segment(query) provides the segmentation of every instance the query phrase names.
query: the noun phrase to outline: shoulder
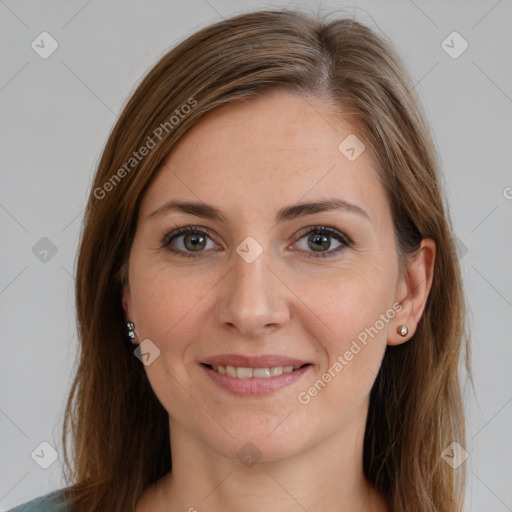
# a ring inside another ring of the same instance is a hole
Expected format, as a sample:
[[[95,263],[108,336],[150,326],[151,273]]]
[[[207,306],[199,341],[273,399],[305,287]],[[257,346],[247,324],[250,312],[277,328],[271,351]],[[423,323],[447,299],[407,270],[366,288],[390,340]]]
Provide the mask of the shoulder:
[[[69,508],[63,498],[64,488],[51,492],[27,502],[7,511],[8,512],[69,512]]]

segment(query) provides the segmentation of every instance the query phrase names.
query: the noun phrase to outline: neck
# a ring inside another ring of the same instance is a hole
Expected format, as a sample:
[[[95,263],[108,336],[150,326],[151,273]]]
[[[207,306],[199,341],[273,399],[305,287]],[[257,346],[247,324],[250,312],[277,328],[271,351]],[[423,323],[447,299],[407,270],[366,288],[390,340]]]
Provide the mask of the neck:
[[[189,511],[258,512],[262,510],[272,510],[276,512],[295,512],[299,510],[319,510],[337,512],[388,512],[387,507],[383,498],[363,476],[362,458],[365,415],[359,415],[357,429],[353,425],[335,432],[331,437],[289,456],[275,460],[260,459],[252,465],[243,463],[240,459],[225,456],[213,450],[192,434],[171,420],[170,425],[173,469],[153,486],[151,501],[144,500],[151,512]],[[146,508],[138,507],[136,512],[145,512]]]

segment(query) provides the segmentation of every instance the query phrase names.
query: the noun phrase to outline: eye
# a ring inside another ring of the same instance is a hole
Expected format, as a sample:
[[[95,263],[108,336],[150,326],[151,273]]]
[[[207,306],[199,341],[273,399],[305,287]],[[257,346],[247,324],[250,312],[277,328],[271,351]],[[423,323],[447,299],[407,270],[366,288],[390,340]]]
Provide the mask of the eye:
[[[172,252],[181,256],[190,257],[197,257],[203,250],[213,248],[211,247],[207,247],[208,238],[215,247],[211,239],[210,231],[205,228],[200,228],[193,226],[184,226],[186,227],[179,228],[165,236],[162,242],[162,247],[167,249]]]
[[[310,248],[313,251],[305,257],[330,257],[335,255],[345,248],[353,245],[350,239],[336,229],[324,226],[315,226],[302,234],[300,240],[305,239],[306,245],[300,248],[308,253]],[[332,238],[336,239],[339,243],[339,245],[330,251],[326,251],[331,248],[332,242]]]
[[[197,257],[206,249],[211,249],[216,247],[212,240],[212,233],[206,228],[201,228],[194,226],[185,226],[174,231],[166,235],[162,241],[162,248],[166,248],[173,253],[186,257]],[[345,248],[352,246],[352,241],[345,235],[336,229],[324,226],[315,226],[300,234],[300,241],[305,238],[306,246],[298,248],[306,252],[311,252],[305,257],[330,257],[335,255]],[[331,250],[332,243],[331,238],[337,239],[339,245]],[[208,239],[213,245],[213,247],[208,247]],[[297,242],[294,246],[300,245]]]

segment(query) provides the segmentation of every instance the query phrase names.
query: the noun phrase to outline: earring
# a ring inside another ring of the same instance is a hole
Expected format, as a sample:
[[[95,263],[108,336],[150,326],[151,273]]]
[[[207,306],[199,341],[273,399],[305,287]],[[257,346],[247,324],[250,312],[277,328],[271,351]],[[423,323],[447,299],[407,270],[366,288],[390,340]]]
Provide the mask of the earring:
[[[134,323],[130,322],[126,322],[125,326],[126,328],[127,335],[130,340],[135,340],[137,337],[135,332],[134,329],[135,328]]]
[[[401,325],[397,327],[397,333],[404,337],[408,334],[408,329],[406,325]]]

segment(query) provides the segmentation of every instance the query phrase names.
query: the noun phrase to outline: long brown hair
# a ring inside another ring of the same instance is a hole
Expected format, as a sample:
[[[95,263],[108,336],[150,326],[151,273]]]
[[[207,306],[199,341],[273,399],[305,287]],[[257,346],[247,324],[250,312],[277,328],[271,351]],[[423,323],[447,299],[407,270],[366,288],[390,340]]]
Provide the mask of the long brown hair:
[[[130,512],[145,489],[171,470],[168,414],[153,393],[143,367],[125,336],[121,295],[141,197],[174,146],[193,125],[214,108],[243,98],[249,99],[273,87],[323,99],[335,114],[349,120],[362,135],[378,166],[379,176],[387,191],[391,206],[400,262],[417,249],[422,238],[432,238],[437,245],[433,283],[422,318],[412,339],[400,346],[387,347],[381,368],[372,389],[363,449],[365,477],[385,496],[392,512],[460,512],[464,500],[465,464],[454,470],[440,456],[453,441],[465,446],[465,427],[458,366],[461,351],[465,348],[465,366],[470,376],[469,340],[462,280],[449,212],[442,188],[437,154],[411,80],[389,41],[365,25],[345,17],[321,21],[299,10],[278,9],[243,13],[197,31],[162,57],[144,78],[127,103],[108,140],[96,172],[84,218],[76,272],[76,305],[80,345],[77,368],[66,406],[63,435],[67,501],[75,512]],[[67,433],[71,433],[72,463],[67,450]]]

